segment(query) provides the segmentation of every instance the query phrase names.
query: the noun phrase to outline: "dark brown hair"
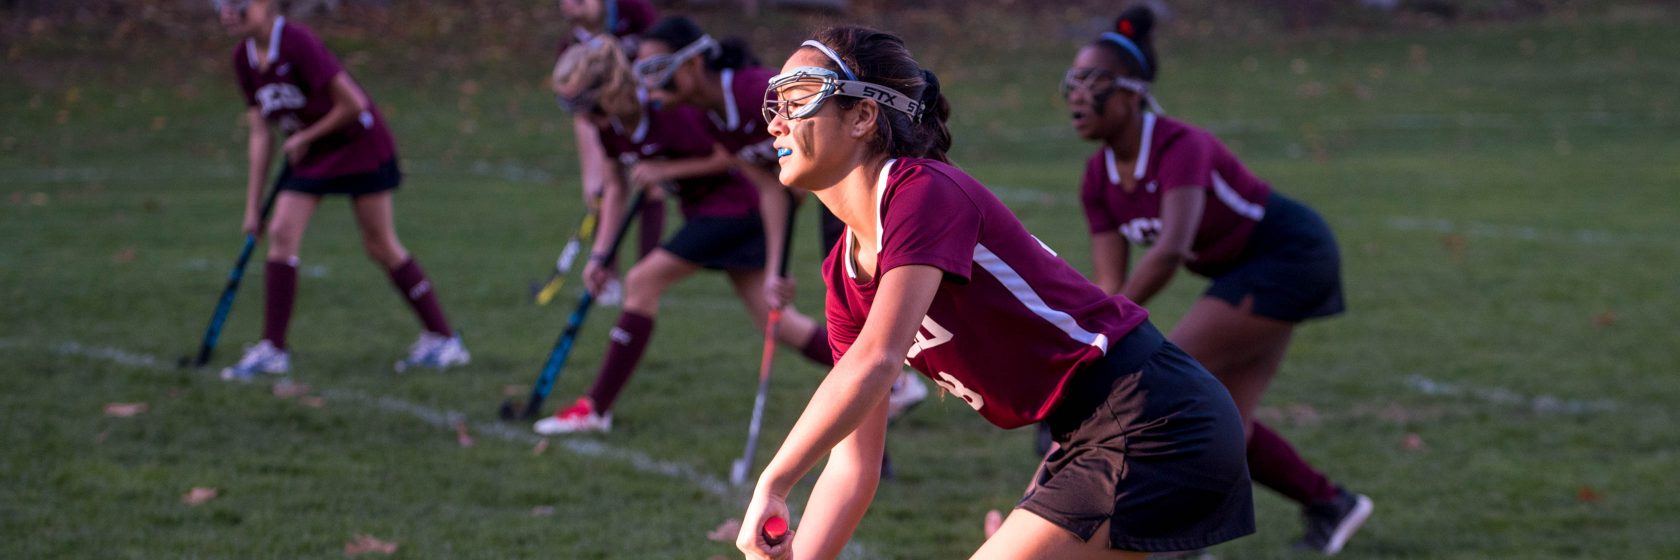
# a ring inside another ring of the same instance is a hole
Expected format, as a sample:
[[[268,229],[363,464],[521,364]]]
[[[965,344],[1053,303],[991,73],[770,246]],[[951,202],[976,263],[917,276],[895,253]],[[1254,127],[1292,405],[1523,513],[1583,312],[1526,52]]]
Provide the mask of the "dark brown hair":
[[[941,93],[937,76],[918,65],[901,39],[892,34],[860,26],[838,26],[822,30],[811,37],[835,51],[856,75],[856,80],[885,86],[916,98],[923,107],[919,122],[897,110],[883,106],[877,111],[875,136],[869,143],[873,151],[893,157],[916,157],[948,162],[947,153],[953,141],[946,125],[951,110],[948,101]],[[836,97],[842,108],[850,108],[863,99],[848,97]],[[841,73],[846,73],[825,56],[824,66]]]

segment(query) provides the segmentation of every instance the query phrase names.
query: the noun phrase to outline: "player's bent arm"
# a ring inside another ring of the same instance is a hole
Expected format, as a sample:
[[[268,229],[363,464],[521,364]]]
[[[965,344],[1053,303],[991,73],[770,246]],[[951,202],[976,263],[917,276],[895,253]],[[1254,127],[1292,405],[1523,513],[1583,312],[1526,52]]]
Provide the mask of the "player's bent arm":
[[[1129,247],[1126,240],[1119,232],[1113,230],[1093,234],[1091,238],[1092,259],[1096,283],[1109,295],[1114,295],[1119,293],[1126,279],[1127,268],[1129,263]]]
[[[254,215],[259,211],[260,201],[273,155],[273,138],[268,124],[257,107],[250,107],[246,112],[246,120],[248,128],[248,174],[246,207],[249,214]]]
[[[872,502],[880,480],[887,422],[888,403],[884,398],[874,411],[869,412],[861,425],[834,448],[809,498],[799,529],[794,538],[794,559],[834,558],[839,555]]]
[[[1182,264],[1194,257],[1191,249],[1196,230],[1201,221],[1206,197],[1206,189],[1196,188],[1179,188],[1166,191],[1162,198],[1161,215],[1161,232],[1154,244],[1142,257],[1135,272],[1124,284],[1121,293],[1134,302],[1143,305],[1165,287]]]
[[[884,403],[924,317],[943,278],[943,272],[927,265],[906,265],[889,270],[881,277],[876,299],[857,339],[823,381],[777,453],[760,477],[758,492],[785,498],[796,482],[814,467],[817,461],[854,432]]]
[[[653,184],[669,181],[720,174],[729,171],[735,164],[735,158],[721,147],[714,145],[714,150],[710,155],[704,156],[658,161],[643,161],[637,166],[649,168],[652,172],[632,170],[633,175],[640,175],[647,173],[650,177],[644,179],[645,183]]]
[[[356,121],[361,114],[369,109],[370,105],[369,101],[356,85],[347,72],[340,72],[331,80],[329,88],[333,103],[332,107],[327,114],[310,126],[296,133],[305,142],[312,142]]]
[[[573,117],[575,141],[579,161],[582,199],[586,207],[596,207],[598,200],[604,194],[606,177],[609,171],[611,161],[607,157],[598,135],[599,129],[585,116],[580,114]]]
[[[792,203],[793,199],[788,188],[780,183],[778,178],[767,170],[757,166],[747,164],[736,159],[737,169],[758,189],[760,202],[760,211],[765,232],[767,261],[765,270],[770,274],[776,274],[781,268],[782,248],[786,243],[786,223],[795,209]]]
[[[630,192],[622,177],[622,167],[603,154],[596,164],[601,171],[602,189],[599,214],[596,231],[601,233],[594,236],[590,259],[594,262],[613,257],[610,253],[614,236],[612,232],[617,232],[624,219]],[[607,263],[597,262],[603,266]]]

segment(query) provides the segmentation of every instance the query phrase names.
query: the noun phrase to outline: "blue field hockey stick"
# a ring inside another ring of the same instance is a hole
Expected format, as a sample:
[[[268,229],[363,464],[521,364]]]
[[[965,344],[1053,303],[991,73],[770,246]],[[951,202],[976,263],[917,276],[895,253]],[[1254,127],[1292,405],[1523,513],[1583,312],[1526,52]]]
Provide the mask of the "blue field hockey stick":
[[[183,356],[178,359],[177,365],[184,368],[189,367],[197,368],[205,366],[209,362],[226,319],[230,313],[247,264],[256,247],[260,232],[271,212],[279,191],[278,178],[275,184],[269,189],[260,212],[258,230],[247,233],[244,242],[209,322],[198,352],[195,359]],[[283,178],[288,174],[283,168],[279,176]]]
[[[564,367],[579,331],[596,298],[588,290],[584,290],[562,333],[556,342],[543,366],[527,402],[523,408],[517,408],[514,400],[503,401],[498,415],[504,420],[528,420],[536,417]],[[624,218],[614,234],[608,253],[614,256],[625,238],[646,196],[645,190],[638,188],[633,198],[625,210]]]

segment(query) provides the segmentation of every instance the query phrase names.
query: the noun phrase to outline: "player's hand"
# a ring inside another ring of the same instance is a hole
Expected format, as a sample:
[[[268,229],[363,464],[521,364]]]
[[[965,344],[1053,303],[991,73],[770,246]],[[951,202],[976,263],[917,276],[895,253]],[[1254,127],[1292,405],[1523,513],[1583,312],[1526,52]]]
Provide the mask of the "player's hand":
[[[667,162],[655,161],[639,161],[629,171],[629,178],[632,184],[641,187],[649,187],[662,184],[670,180]]]
[[[242,221],[242,232],[248,235],[262,236],[261,226],[261,222],[257,213],[247,208]]]
[[[591,256],[583,272],[583,279],[587,290],[594,296],[599,297],[608,283],[617,277],[616,271],[613,266],[608,266],[600,260]]]
[[[736,543],[747,559],[789,560],[792,556],[792,543],[794,536],[794,531],[789,530],[779,544],[773,545],[766,543],[762,535],[765,522],[772,517],[791,518],[784,497],[772,495],[761,486],[755,492],[744,517]]]
[[[771,309],[781,309],[794,301],[796,293],[796,283],[794,279],[771,275],[764,281],[764,294],[767,302]]]
[[[288,162],[294,165],[298,165],[308,152],[310,145],[310,141],[300,134],[289,136],[283,145],[283,150],[286,155]]]

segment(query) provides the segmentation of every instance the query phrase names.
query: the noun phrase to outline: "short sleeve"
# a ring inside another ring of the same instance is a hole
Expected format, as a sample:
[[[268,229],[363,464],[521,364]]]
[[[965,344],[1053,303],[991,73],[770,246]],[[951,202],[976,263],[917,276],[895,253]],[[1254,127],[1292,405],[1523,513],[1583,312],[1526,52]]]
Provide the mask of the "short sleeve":
[[[1106,204],[1104,193],[1108,186],[1100,156],[1092,159],[1093,164],[1087,166],[1081,182],[1080,198],[1091,234],[1114,231],[1120,226]]]
[[[966,283],[970,278],[975,248],[978,243],[982,222],[982,213],[954,179],[927,166],[911,164],[897,179],[888,183],[889,190],[882,202],[882,246],[877,267],[877,278],[892,268],[908,265],[928,265],[944,271],[947,279]]]
[[[1158,170],[1157,175],[1162,192],[1189,187],[1206,189],[1210,187],[1215,149],[1215,139],[1205,133],[1187,132],[1163,145],[1156,165]]]
[[[295,43],[291,58],[292,70],[297,75],[297,80],[311,92],[326,92],[331,82],[343,70],[339,62],[318,38],[311,34],[300,33],[296,36],[301,40]]]

